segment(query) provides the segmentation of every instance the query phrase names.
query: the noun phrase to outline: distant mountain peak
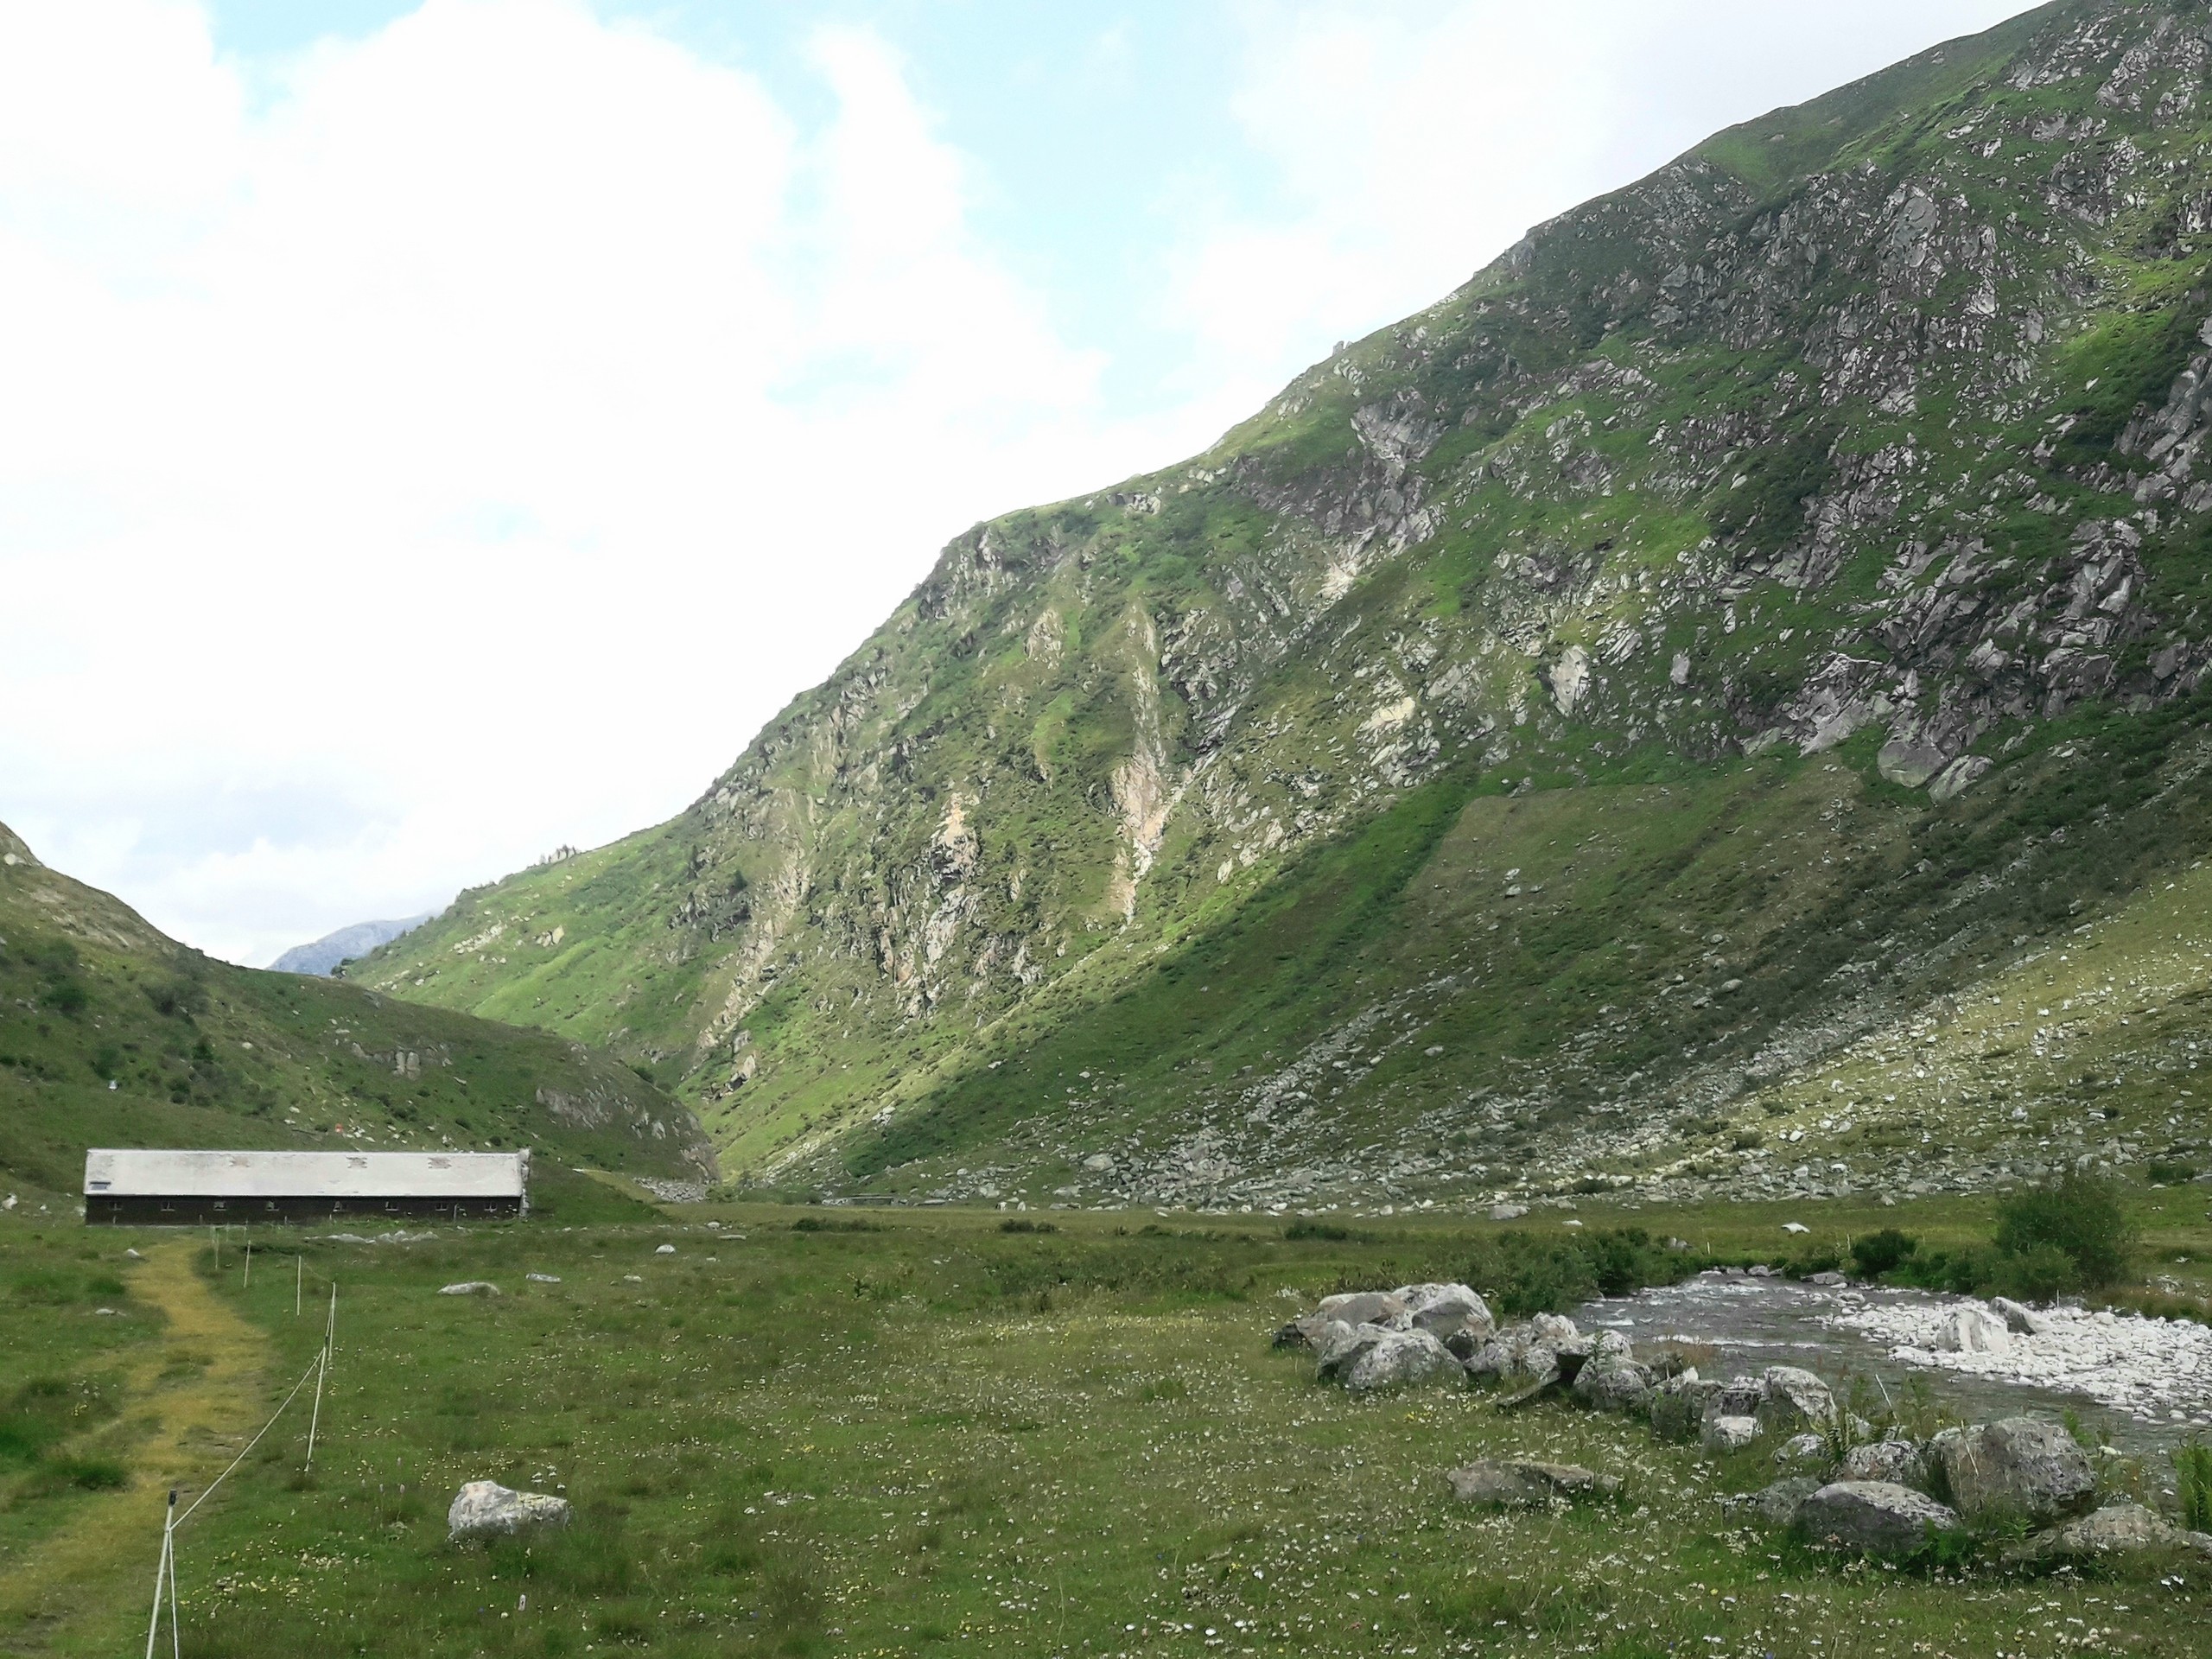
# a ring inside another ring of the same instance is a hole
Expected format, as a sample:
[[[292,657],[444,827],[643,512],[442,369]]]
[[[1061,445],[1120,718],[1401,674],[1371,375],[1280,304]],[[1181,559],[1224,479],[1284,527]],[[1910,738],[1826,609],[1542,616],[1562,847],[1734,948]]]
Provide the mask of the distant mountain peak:
[[[428,912],[408,918],[361,922],[340,929],[312,943],[289,949],[270,964],[270,970],[327,977],[342,963],[359,957],[430,921],[436,912]]]

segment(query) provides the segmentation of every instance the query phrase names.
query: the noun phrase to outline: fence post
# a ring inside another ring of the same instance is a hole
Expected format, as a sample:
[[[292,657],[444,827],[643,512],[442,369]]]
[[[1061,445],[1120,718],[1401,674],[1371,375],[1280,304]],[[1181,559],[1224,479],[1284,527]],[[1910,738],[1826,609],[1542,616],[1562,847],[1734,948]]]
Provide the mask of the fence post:
[[[146,1659],[152,1659],[157,1632],[165,1583],[173,1586],[173,1575],[170,1569],[177,1492],[172,1488],[169,1492],[161,1552],[157,1571],[145,1651]],[[174,1606],[172,1603],[172,1617],[174,1624]]]

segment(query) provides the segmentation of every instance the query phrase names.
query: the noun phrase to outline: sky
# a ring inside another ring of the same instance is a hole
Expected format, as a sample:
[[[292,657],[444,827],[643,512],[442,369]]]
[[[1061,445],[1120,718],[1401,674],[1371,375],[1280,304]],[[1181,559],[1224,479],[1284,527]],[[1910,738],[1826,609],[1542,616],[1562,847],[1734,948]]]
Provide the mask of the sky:
[[[343,925],[428,911],[560,845],[595,846],[680,811],[792,696],[824,677],[926,573],[945,540],[995,513],[1086,492],[1198,452],[1330,348],[1441,298],[1539,221],[1657,167],[1711,133],[2025,10],[2014,0],[1861,0],[1837,8],[1745,0],[1157,0],[1067,5],[985,0],[0,0],[0,816],[50,865],[120,895],[166,931],[223,958],[255,965]]]

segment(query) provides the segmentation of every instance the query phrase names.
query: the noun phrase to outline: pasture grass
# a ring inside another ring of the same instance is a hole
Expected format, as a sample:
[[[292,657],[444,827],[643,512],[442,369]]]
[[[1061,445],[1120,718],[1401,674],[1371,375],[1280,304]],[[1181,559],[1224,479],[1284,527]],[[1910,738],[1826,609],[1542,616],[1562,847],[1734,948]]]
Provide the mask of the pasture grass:
[[[0,1235],[0,1394],[15,1440],[0,1439],[0,1581],[45,1588],[1,1596],[0,1652],[109,1653],[141,1640],[167,1482],[194,1493],[231,1458],[310,1362],[321,1327],[315,1295],[297,1316],[286,1252],[303,1255],[308,1285],[339,1282],[339,1339],[311,1474],[299,1401],[180,1535],[184,1652],[199,1655],[1539,1653],[1992,1656],[2117,1649],[2177,1656],[2200,1651],[2207,1565],[2163,1560],[2116,1574],[2013,1577],[1975,1560],[1898,1570],[1842,1563],[1729,1518],[1718,1498],[1770,1477],[1758,1456],[1715,1465],[1630,1422],[1558,1404],[1504,1416],[1478,1390],[1359,1399],[1313,1382],[1308,1361],[1268,1350],[1273,1328],[1330,1290],[1462,1274],[1499,1256],[1501,1229],[1378,1218],[1327,1229],[1262,1218],[1062,1212],[1011,1231],[998,1211],[836,1211],[762,1205],[687,1209],[681,1223],[484,1227],[407,1247],[359,1247],[262,1233],[252,1286],[200,1235],[13,1226]],[[1619,1503],[1535,1515],[1491,1516],[1454,1504],[1441,1473],[1474,1456],[1576,1460],[1624,1477]],[[461,1483],[477,1477],[569,1496],[577,1514],[568,1531],[466,1548],[445,1541],[444,1510]],[[1784,1238],[1776,1209],[1713,1207],[1638,1217],[1655,1236],[1695,1236],[1716,1258],[1771,1256]],[[1989,1217],[1904,1206],[1867,1216],[1791,1210],[1837,1243],[1883,1218],[1938,1243],[1986,1233]],[[2151,1193],[2142,1217],[2146,1248],[2212,1249],[2201,1211],[2160,1217]],[[86,1490],[55,1471],[99,1459],[128,1475],[122,1490]],[[499,1297],[439,1297],[442,1284],[481,1277]],[[1516,1226],[1565,1243],[1555,1217]]]

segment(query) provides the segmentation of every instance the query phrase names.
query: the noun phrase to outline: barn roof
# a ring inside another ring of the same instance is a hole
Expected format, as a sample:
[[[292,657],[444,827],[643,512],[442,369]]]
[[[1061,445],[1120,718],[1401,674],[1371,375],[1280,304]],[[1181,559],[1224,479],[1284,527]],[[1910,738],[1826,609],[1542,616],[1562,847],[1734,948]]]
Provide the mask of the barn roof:
[[[120,1149],[94,1148],[86,1154],[85,1190],[87,1196],[200,1196],[229,1198],[509,1198],[524,1194],[529,1154],[303,1151]]]

